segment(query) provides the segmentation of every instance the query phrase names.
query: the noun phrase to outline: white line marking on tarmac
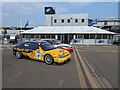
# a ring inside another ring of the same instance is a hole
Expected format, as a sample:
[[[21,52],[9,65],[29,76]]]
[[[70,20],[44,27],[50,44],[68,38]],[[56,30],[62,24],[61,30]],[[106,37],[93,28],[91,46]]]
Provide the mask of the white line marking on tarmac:
[[[83,57],[85,61],[87,63],[91,70],[92,70],[93,73],[94,73],[95,77],[98,79],[98,81],[102,87],[102,88],[112,88],[112,86],[110,85],[110,83],[108,83],[108,81],[105,78],[101,78],[104,80],[103,82],[100,79],[94,70],[93,67],[90,65],[90,63],[88,62],[85,57]],[[106,84],[104,85],[103,82]],[[105,86],[106,85],[106,86]]]
[[[92,88],[98,88],[98,87],[94,80],[87,67],[85,63],[85,62],[80,54],[78,54],[78,56],[80,59],[82,65],[86,74],[86,76],[87,76]]]
[[[7,47],[8,49],[12,49],[8,46]]]
[[[22,72],[18,72],[17,74],[15,74],[16,77],[22,74],[24,71],[20,71]]]
[[[95,83],[98,85],[100,83],[99,87],[100,89],[102,85],[102,88],[106,88],[105,87],[101,82],[98,76],[95,72],[93,68],[90,64],[86,59],[87,58],[83,57],[85,61],[88,65],[94,74],[96,78],[97,78],[99,83]]]
[[[87,88],[87,86],[84,78],[83,73],[80,66],[79,62],[75,53],[74,51],[75,63],[77,68],[79,80],[80,82],[80,87],[83,88]]]
[[[82,50],[77,50],[80,51],[84,51]]]
[[[89,47],[89,44],[86,45]]]
[[[0,50],[3,50],[3,48],[0,48]]]
[[[118,52],[116,51],[109,51],[111,50],[107,51],[100,50],[96,50],[94,51],[101,52]]]
[[[109,51],[112,52],[118,52],[116,51]]]

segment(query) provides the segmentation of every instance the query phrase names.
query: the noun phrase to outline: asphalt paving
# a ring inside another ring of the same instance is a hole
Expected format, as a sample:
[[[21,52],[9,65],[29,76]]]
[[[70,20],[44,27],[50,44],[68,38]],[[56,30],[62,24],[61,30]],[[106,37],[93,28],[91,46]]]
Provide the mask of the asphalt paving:
[[[6,45],[2,47],[1,46],[2,52],[2,76],[3,74],[2,81],[2,87],[5,88],[79,88],[81,87],[78,69],[75,61],[76,59],[73,53],[72,52],[72,56],[70,62],[67,63],[62,65],[52,64],[54,65],[46,65],[45,63],[37,61],[35,61],[23,58],[24,59],[16,59],[16,58],[12,53],[12,45]],[[89,46],[83,45],[85,46],[78,46],[77,48],[79,53],[83,58],[87,60],[94,70],[98,77],[102,79],[105,78],[114,88],[118,87],[118,46]]]
[[[100,78],[104,78],[113,86],[111,87],[117,88],[118,86],[118,46],[79,46],[79,48],[78,49],[80,54],[87,60],[94,70],[99,77]]]
[[[71,61],[65,64],[61,65],[54,64],[52,65],[46,65],[45,63],[37,61],[35,61],[27,59],[16,59],[16,58],[12,53],[12,49],[3,49],[3,59],[2,57],[3,65],[3,79],[2,84],[3,82],[3,88],[80,88],[79,80],[77,71],[76,66],[74,60],[74,56],[72,56]]]

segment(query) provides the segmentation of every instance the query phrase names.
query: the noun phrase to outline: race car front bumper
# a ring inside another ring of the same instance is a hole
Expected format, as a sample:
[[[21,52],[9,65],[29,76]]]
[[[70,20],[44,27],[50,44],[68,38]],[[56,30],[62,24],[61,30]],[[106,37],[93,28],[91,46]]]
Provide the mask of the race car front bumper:
[[[53,61],[55,62],[61,64],[59,63],[64,63],[69,61],[71,57],[71,54],[69,54],[69,55],[63,58],[57,58]]]

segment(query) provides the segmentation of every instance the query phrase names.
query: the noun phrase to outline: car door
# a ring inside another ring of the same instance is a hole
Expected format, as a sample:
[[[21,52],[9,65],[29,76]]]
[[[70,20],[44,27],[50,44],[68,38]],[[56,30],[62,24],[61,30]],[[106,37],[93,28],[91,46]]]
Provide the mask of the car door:
[[[30,53],[29,57],[32,59],[37,60],[41,60],[42,58],[42,52],[40,48],[39,47],[38,43],[30,43],[30,45],[29,49]]]
[[[24,42],[26,43],[21,44],[19,47],[21,51],[21,52],[24,56],[28,56],[29,52],[29,48],[30,44],[29,42]]]

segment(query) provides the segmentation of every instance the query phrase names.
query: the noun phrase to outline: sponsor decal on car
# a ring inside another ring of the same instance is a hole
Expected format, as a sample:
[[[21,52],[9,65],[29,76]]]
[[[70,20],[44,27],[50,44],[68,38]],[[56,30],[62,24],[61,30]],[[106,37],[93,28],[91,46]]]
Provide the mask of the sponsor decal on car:
[[[36,57],[37,59],[41,59],[42,57],[42,53],[39,51],[36,52]]]

